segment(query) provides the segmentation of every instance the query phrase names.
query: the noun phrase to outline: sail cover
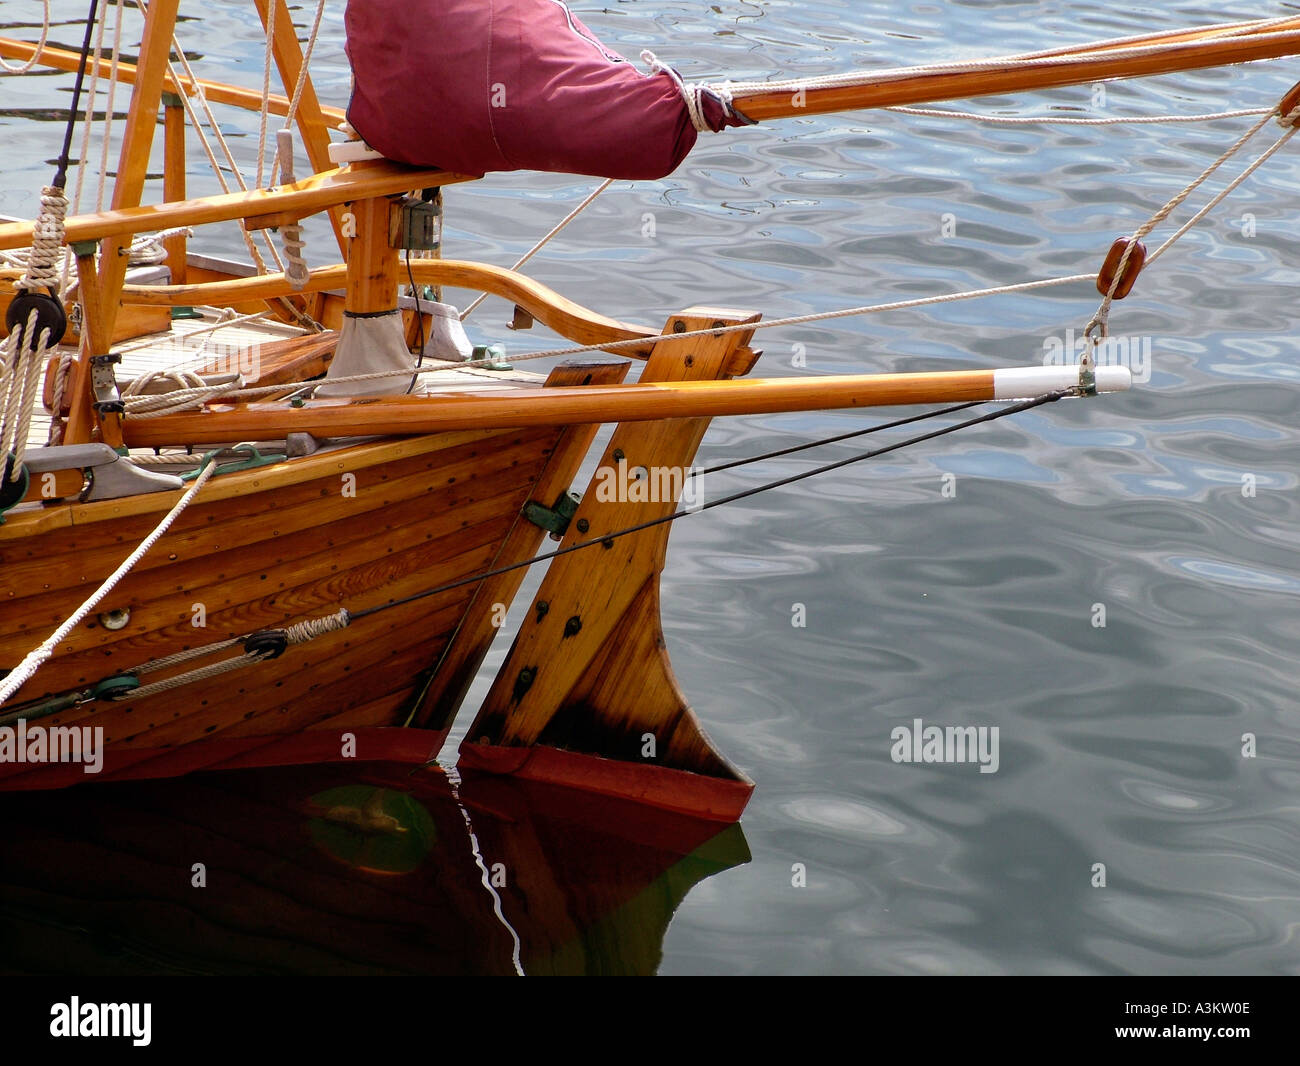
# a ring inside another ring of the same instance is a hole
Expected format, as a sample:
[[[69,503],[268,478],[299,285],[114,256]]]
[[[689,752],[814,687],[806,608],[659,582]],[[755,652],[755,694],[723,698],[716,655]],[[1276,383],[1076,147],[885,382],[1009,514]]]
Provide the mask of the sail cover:
[[[634,179],[655,179],[673,171],[695,144],[697,133],[676,77],[666,70],[644,75],[627,60],[604,46],[560,0],[350,0],[346,10],[347,51],[354,77],[348,120],[370,146],[394,161],[470,174],[523,169]],[[717,96],[704,91],[698,101],[703,124],[714,130],[747,122]]]

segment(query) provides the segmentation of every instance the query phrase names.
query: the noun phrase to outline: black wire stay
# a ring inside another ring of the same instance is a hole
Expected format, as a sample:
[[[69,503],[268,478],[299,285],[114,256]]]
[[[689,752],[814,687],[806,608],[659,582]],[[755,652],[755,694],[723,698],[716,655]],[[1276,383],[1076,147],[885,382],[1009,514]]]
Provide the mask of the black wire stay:
[[[71,147],[83,86],[84,78],[91,50],[93,30],[96,23],[98,0],[91,0],[81,52],[81,60],[76,73],[71,104],[65,129],[64,140],[61,153],[58,159],[56,173],[52,184],[61,190],[66,187],[67,171],[70,164]],[[94,103],[93,98],[88,106],[87,123],[92,120]]]
[[[706,502],[698,508],[675,512],[507,565],[495,568],[379,605],[349,613],[349,618],[354,620],[470,585],[542,562],[675,521],[688,515],[713,509],[920,443],[984,423],[990,422],[1077,394],[1075,389],[1067,388],[1017,403],[959,423],[875,449]],[[709,473],[918,421],[969,408],[990,401],[973,401],[826,439],[717,466],[698,473]]]

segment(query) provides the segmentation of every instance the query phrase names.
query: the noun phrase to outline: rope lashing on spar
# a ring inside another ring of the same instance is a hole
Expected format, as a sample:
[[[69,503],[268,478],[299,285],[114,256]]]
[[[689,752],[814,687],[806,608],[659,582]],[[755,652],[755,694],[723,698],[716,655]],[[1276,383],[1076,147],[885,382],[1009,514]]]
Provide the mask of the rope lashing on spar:
[[[724,506],[981,424],[996,421],[1085,391],[1068,387],[950,425],[708,501],[698,507],[678,511],[506,565],[490,569],[401,598],[359,610],[339,609],[331,614],[293,624],[282,629],[264,630],[176,653],[149,662],[133,670],[104,679],[74,694],[73,703],[105,698],[134,700],[229,672],[279,656],[285,650],[349,626],[354,621],[580,551],[679,520],[686,516]],[[692,472],[692,476],[713,473],[961,411],[990,401],[974,401],[872,426],[865,429]],[[154,683],[137,685],[139,675],[159,671],[242,644],[243,653]],[[215,469],[216,450],[205,455],[202,471],[187,497],[194,493]],[[32,666],[21,681],[11,686],[12,674],[0,689],[0,704],[36,671]],[[71,619],[54,636],[66,635],[77,623]]]

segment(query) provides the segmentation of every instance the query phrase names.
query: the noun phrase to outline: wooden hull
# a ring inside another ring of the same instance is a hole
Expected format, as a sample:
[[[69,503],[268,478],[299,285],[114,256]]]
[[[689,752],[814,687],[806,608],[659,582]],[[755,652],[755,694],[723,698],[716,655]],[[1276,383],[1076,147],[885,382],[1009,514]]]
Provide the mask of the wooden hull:
[[[497,561],[540,481],[571,478],[579,458],[560,429],[535,431],[483,431],[363,444],[214,478],[166,535],[100,606],[102,612],[129,611],[125,627],[108,630],[97,611],[74,632],[6,708],[11,717],[29,706],[28,725],[100,727],[106,755],[101,780],[123,773],[165,775],[248,755],[263,762],[280,759],[266,740],[310,732],[322,735],[309,751],[281,746],[283,761],[318,760],[336,749],[339,757],[378,758],[382,752],[343,751],[344,733],[405,723],[430,673],[459,635],[477,595],[475,584],[356,619],[347,627],[226,675],[137,699],[98,700],[36,718],[45,698],[81,689],[173,653],[347,609],[354,613],[479,574]],[[0,531],[0,661],[14,664],[67,617],[155,525],[177,494],[161,494],[12,514]],[[68,783],[67,765],[0,761],[0,788]],[[422,715],[426,755],[437,751],[453,709],[435,706]],[[150,683],[241,652],[238,646],[142,677]],[[522,548],[534,550],[544,532],[531,526]]]

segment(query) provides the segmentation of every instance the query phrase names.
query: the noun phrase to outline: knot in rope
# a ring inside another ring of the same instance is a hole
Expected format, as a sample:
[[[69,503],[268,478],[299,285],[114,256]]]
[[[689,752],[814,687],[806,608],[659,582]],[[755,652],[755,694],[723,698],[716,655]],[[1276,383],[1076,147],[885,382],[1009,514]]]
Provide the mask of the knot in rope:
[[[713,130],[704,113],[702,100],[703,94],[706,90],[703,86],[688,85],[676,70],[659,60],[653,52],[647,49],[640,53],[641,59],[650,67],[653,74],[664,73],[670,77],[684,101],[690,121],[697,132],[707,132]],[[730,93],[718,92],[714,94],[722,101],[729,113],[731,109]]]

